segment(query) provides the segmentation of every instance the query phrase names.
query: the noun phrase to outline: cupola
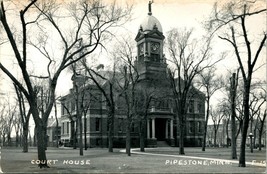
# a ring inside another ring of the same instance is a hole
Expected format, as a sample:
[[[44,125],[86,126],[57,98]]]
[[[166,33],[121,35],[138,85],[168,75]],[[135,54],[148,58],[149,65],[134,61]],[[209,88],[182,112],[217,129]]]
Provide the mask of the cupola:
[[[140,26],[139,30],[135,39],[137,43],[137,53],[136,62],[137,68],[139,73],[142,78],[158,78],[159,76],[164,77],[165,77],[166,69],[166,59],[163,53],[163,43],[165,36],[164,38],[162,27],[159,21],[156,17],[152,16],[152,11],[151,6],[153,2],[154,1],[149,1],[148,8],[148,14],[141,23]]]

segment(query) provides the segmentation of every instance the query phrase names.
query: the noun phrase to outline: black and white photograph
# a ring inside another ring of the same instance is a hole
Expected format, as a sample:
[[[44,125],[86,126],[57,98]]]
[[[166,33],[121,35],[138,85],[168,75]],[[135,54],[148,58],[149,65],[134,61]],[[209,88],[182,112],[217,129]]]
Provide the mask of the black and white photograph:
[[[206,173],[266,173],[266,133],[267,47],[267,0],[0,0],[0,173]]]

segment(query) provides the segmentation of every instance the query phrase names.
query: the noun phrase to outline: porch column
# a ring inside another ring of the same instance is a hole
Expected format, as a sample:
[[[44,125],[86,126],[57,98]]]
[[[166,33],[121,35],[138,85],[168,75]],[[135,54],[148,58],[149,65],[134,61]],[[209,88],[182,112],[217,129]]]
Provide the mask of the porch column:
[[[170,122],[170,138],[173,139],[173,119],[171,119]]]
[[[148,119],[147,122],[147,138],[150,139],[150,119]]]
[[[168,120],[166,120],[165,133],[165,138],[168,139]]]
[[[152,118],[152,139],[155,139],[155,118]]]

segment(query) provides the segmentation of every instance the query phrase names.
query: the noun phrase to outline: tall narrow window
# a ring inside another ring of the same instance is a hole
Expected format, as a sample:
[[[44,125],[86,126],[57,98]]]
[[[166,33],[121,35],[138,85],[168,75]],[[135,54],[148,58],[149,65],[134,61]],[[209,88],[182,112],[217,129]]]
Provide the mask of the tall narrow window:
[[[195,122],[191,121],[189,123],[189,133],[193,133],[194,131],[194,123]]]
[[[71,101],[70,105],[71,103],[71,112],[75,111],[76,106],[74,105],[76,104],[74,100],[72,101]]]
[[[69,122],[67,122],[67,134],[69,134]]]
[[[64,121],[62,124],[62,134],[64,134]]]
[[[201,126],[202,126],[200,120],[198,123],[198,132],[201,132],[202,131]]]
[[[124,119],[120,118],[118,120],[118,131],[121,132],[123,131],[123,120]]]
[[[65,103],[61,103],[61,112],[63,116],[65,113],[65,108],[64,107]]]
[[[194,113],[194,101],[192,100],[189,101],[188,112],[190,113]]]
[[[198,103],[197,108],[198,113],[201,113],[202,112],[202,108],[201,103]]]
[[[96,131],[100,131],[100,118],[96,118],[95,123],[95,129]]]
[[[135,132],[135,124],[133,123],[131,127],[131,132]]]

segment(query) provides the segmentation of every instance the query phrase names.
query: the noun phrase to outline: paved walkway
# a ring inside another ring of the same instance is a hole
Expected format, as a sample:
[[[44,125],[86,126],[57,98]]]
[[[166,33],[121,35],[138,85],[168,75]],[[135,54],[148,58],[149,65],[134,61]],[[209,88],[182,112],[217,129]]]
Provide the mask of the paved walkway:
[[[215,163],[221,162],[227,164],[237,164],[240,162],[237,160],[231,160],[215,158],[205,157],[192,156],[180,155],[162,154],[161,153],[143,152],[140,151],[139,148],[130,149],[132,154],[147,155],[154,156],[171,157],[176,157],[190,159],[204,160],[213,161]],[[266,167],[266,160],[261,162],[262,163],[255,161],[250,162],[246,162],[246,165],[249,165],[261,167]],[[124,149],[119,151],[124,153],[127,151]],[[148,149],[154,149],[156,150],[160,148],[145,148]],[[176,162],[178,162],[177,160]]]

